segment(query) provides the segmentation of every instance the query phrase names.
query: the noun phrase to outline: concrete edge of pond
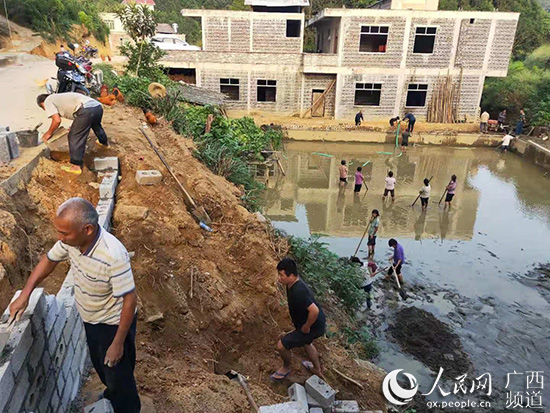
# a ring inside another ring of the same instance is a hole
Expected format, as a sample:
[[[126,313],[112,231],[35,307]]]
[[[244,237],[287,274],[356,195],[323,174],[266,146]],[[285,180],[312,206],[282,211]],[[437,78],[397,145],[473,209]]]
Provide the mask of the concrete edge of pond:
[[[332,130],[285,129],[286,134],[288,139],[300,141],[315,141],[338,142],[363,143],[394,143],[396,137],[395,132],[366,131],[362,130],[342,130],[340,131]],[[486,135],[471,133],[467,133],[452,131],[442,131],[433,133],[419,132],[415,132],[409,139],[409,145],[415,144],[430,145],[474,147],[493,147],[498,145],[502,139],[502,135]],[[401,141],[401,135],[398,140]]]
[[[512,141],[511,149],[514,153],[523,158],[531,162],[537,166],[543,169],[547,172],[550,171],[550,150],[539,144],[529,139],[526,140],[520,139]]]

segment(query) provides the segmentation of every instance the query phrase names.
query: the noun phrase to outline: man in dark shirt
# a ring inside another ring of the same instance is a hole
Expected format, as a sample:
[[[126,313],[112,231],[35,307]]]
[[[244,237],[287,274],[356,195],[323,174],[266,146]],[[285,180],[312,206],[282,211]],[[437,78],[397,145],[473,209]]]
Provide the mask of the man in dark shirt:
[[[414,125],[416,121],[416,120],[415,116],[411,113],[407,113],[404,117],[403,120],[407,120],[408,122],[408,124],[407,131],[412,134],[413,133]]]
[[[311,289],[298,275],[296,263],[291,258],[285,258],[278,263],[277,268],[279,275],[278,281],[286,287],[289,311],[295,330],[282,337],[276,345],[283,361],[283,366],[270,376],[273,381],[281,381],[291,373],[290,365],[292,356],[291,349],[300,347],[304,347],[311,361],[303,361],[302,365],[314,374],[322,377],[319,356],[312,342],[316,339],[324,335],[326,322],[324,312],[315,299]]]
[[[355,116],[355,124],[356,126],[360,126],[362,121],[364,120],[363,116],[363,112],[361,111],[359,111]]]

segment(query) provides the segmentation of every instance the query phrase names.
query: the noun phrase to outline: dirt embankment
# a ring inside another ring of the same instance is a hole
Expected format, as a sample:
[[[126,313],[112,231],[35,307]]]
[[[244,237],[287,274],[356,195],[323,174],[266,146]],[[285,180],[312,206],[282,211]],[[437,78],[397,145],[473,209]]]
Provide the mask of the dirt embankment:
[[[284,293],[276,284],[276,262],[286,251],[286,244],[274,238],[270,228],[240,204],[240,191],[221,177],[214,175],[191,155],[192,142],[177,135],[164,123],[154,128],[154,139],[179,178],[190,188],[197,203],[205,207],[213,220],[214,233],[205,232],[196,225],[184,206],[182,195],[138,129],[143,116],[140,110],[123,106],[105,110],[104,125],[113,147],[94,154],[119,156],[122,179],[117,190],[117,206],[130,205],[149,208],[148,218],[121,218],[120,210],[115,209],[113,233],[135,254],[132,264],[139,295],[138,356],[136,375],[141,393],[153,399],[157,412],[250,412],[246,398],[240,387],[223,376],[226,371],[235,369],[248,377],[252,392],[259,405],[283,401],[290,381],[280,385],[271,384],[268,376],[281,364],[274,348],[279,335],[291,329]],[[15,255],[27,256],[29,238],[34,261],[56,240],[50,221],[57,206],[66,198],[80,194],[93,201],[97,191],[88,184],[98,179],[90,171],[78,177],[57,176],[58,164],[45,159],[36,171],[26,190],[2,203],[2,209],[24,214],[24,229],[29,236],[3,238]],[[318,343],[328,382],[339,391],[338,399],[357,399],[364,409],[385,410],[385,403],[380,390],[383,376],[375,366],[354,360],[334,339],[321,339]],[[14,289],[21,286],[31,264],[28,258],[5,264],[11,286],[5,284],[0,304],[6,305]],[[138,169],[159,169],[166,177],[158,186],[144,187],[137,185],[134,176]],[[296,352],[291,381],[304,382],[308,376],[300,367],[300,359],[306,355]],[[346,382],[333,371],[332,366],[364,384],[364,391]],[[91,401],[96,397],[97,379],[93,379],[84,389],[83,396]],[[63,279],[64,271],[58,270],[47,286],[53,292]],[[17,228],[12,225],[6,231],[16,232]],[[8,215],[3,221],[14,222]],[[7,234],[0,225],[0,233]],[[86,161],[91,163],[93,153]]]

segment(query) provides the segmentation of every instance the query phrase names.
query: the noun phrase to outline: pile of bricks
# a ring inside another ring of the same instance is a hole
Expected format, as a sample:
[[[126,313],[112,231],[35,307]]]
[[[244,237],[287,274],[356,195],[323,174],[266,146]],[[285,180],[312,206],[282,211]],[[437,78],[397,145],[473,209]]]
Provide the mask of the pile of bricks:
[[[4,127],[0,126],[0,163],[9,163],[13,159],[18,158],[20,154],[19,149],[19,141],[15,132],[10,131],[9,127]]]
[[[28,306],[20,321],[16,323],[11,332],[7,343],[0,357],[0,411],[19,413],[20,412],[49,413],[65,412],[78,393],[87,364],[88,354],[83,323],[78,313],[74,298],[74,287],[70,285],[72,277],[69,275],[57,296],[44,294],[44,289],[36,289],[31,295]],[[10,314],[7,308],[2,317],[2,322],[6,322]],[[19,290],[12,299],[19,297]]]
[[[335,401],[336,391],[330,387],[327,383],[317,376],[313,375],[306,381],[305,386],[295,383],[288,388],[289,402],[268,406],[262,406],[259,410],[260,413],[357,413],[361,412],[357,401],[353,400]],[[378,413],[376,412],[367,412],[363,411],[363,413]]]

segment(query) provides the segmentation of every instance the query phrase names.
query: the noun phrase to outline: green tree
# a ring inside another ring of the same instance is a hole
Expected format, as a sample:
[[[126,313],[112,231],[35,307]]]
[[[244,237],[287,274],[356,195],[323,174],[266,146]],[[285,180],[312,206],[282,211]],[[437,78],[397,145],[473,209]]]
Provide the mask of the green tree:
[[[119,17],[127,34],[130,36],[134,43],[126,43],[121,46],[120,50],[123,55],[129,58],[126,67],[126,71],[135,72],[136,76],[140,76],[140,69],[142,75],[152,78],[157,74],[161,67],[157,63],[164,53],[149,40],[155,34],[156,28],[155,13],[147,7],[143,5],[130,4],[123,7],[117,11]]]

